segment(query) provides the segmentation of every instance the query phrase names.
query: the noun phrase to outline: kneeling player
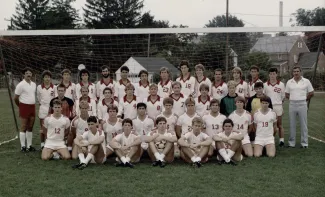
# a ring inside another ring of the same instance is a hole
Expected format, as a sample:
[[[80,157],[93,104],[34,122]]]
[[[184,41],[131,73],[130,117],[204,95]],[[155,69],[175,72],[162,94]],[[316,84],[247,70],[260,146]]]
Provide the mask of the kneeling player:
[[[199,117],[195,117],[192,121],[192,131],[188,132],[184,135],[182,135],[178,142],[181,147],[181,156],[183,160],[189,163],[194,163],[192,164],[196,167],[200,167],[202,166],[201,162],[206,162],[208,159],[208,154],[209,148],[212,143],[212,141],[210,137],[206,134],[202,132],[201,133],[203,126],[203,120]]]
[[[122,121],[122,127],[123,133],[119,134],[113,138],[111,142],[109,143],[110,147],[114,149],[115,154],[117,155],[120,162],[115,166],[128,167],[132,168],[135,166],[130,162],[137,162],[139,161],[142,154],[141,141],[140,137],[130,131],[132,131],[133,124],[131,119],[127,118]]]
[[[256,129],[256,134],[254,146],[254,156],[259,158],[262,154],[263,149],[264,145],[266,149],[266,153],[268,157],[274,157],[275,155],[276,149],[275,151],[274,135],[276,132],[276,116],[275,112],[271,109],[269,107],[271,100],[268,96],[264,96],[260,98],[261,105],[261,109],[258,110],[254,115],[254,125]]]
[[[223,123],[223,132],[219,133],[213,137],[213,139],[216,143],[216,149],[217,147],[219,153],[222,158],[218,157],[217,157],[219,161],[222,160],[226,162],[227,164],[231,164],[236,165],[234,161],[240,161],[242,160],[242,156],[241,154],[242,150],[241,145],[241,141],[244,137],[244,134],[241,133],[233,130],[234,122],[230,119],[226,119]]]
[[[58,152],[62,159],[70,159],[70,154],[65,144],[65,139],[69,133],[70,121],[67,117],[63,116],[61,110],[62,110],[61,101],[57,100],[53,102],[53,111],[55,112],[44,119],[44,133],[47,138],[44,147],[42,151],[42,159],[44,160],[48,160],[53,158],[53,152],[56,151]]]
[[[89,130],[84,132],[82,135],[76,137],[75,141],[74,139],[74,144],[77,146],[78,150],[78,155],[80,162],[79,164],[73,166],[73,168],[77,168],[81,170],[88,166],[88,162],[92,161],[96,163],[104,163],[106,159],[104,150],[103,146],[104,138],[105,140],[104,132],[100,130],[98,130],[98,122],[96,117],[94,116],[90,116],[87,120]]]
[[[153,130],[150,134],[153,138],[152,140],[146,142],[149,142],[149,147],[148,152],[150,157],[153,162],[153,166],[161,165],[159,166],[161,167],[165,167],[166,163],[165,162],[171,163],[173,161],[174,157],[174,142],[177,142],[177,138],[175,134],[175,133],[168,132],[167,127],[167,122],[166,118],[162,117],[157,117],[156,122],[157,129]],[[159,134],[156,137],[155,134]]]

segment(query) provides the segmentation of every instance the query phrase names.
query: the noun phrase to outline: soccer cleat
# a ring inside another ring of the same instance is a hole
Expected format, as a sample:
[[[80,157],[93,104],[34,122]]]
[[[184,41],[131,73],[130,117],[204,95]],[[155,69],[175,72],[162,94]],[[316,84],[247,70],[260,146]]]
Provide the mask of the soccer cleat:
[[[279,147],[284,147],[284,143],[285,142],[281,141],[280,140]]]
[[[25,153],[26,151],[27,153],[27,150],[25,146],[21,147],[21,152]]]
[[[225,164],[224,160],[219,161],[221,160],[217,160],[217,164],[220,165]]]
[[[125,164],[121,162],[119,163],[115,163],[115,167],[125,167]]]
[[[232,160],[229,161],[231,162],[227,163],[234,166],[237,166],[237,163]]]
[[[199,161],[193,163],[193,167],[198,168],[202,167],[202,166],[201,162],[197,162]]]
[[[309,147],[307,146],[301,146],[301,148],[307,149]]]
[[[87,164],[83,163],[81,163],[81,165],[77,168],[80,170],[82,170],[87,167]]]
[[[37,150],[33,147],[31,146],[25,150],[27,150],[27,152],[35,152]]]
[[[74,165],[73,164],[72,168],[75,169],[79,168],[82,164],[83,163],[79,163]]]
[[[293,146],[287,145],[286,148],[295,148],[295,146]]]
[[[134,165],[132,163],[128,162],[127,161],[124,165],[127,167],[134,168]]]
[[[152,164],[152,166],[157,167],[155,166],[161,165],[161,161],[159,159],[158,161],[154,161]]]
[[[162,161],[160,163],[160,167],[163,168],[166,166],[166,162]]]

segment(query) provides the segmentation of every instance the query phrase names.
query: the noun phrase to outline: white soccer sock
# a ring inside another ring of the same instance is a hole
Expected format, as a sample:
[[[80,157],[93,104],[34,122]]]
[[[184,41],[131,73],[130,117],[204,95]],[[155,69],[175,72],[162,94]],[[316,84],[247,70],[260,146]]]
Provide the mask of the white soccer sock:
[[[126,162],[130,162],[130,159],[127,155],[125,158]]]
[[[68,147],[68,151],[72,151],[72,147]]]
[[[284,142],[284,138],[280,138],[280,142]]]
[[[162,152],[160,155],[160,160],[163,161],[164,161],[165,156]]]
[[[230,159],[225,149],[223,149],[225,148],[221,149],[218,151],[223,158],[227,163],[231,160]]]
[[[123,155],[120,159],[124,165],[126,162],[127,162],[125,157]]]
[[[192,156],[191,159],[191,160],[193,163],[196,162],[196,156]]]
[[[228,155],[230,159],[234,156],[235,152],[229,149],[228,150]]]
[[[60,159],[60,154],[59,153],[55,151],[54,153],[53,151],[53,159]]]
[[[32,141],[33,133],[29,131],[26,131],[27,146],[28,149],[32,144]]]
[[[85,163],[88,164],[94,157],[94,155],[90,153],[88,153],[86,159],[85,158]]]
[[[201,157],[196,157],[195,160],[197,162],[201,162]]]
[[[20,132],[20,139],[21,147],[26,147],[26,133],[24,132]]]
[[[78,157],[80,161],[80,163],[85,163],[85,158],[83,153],[79,153],[78,156]]]
[[[157,153],[154,153],[154,155],[157,161],[161,159],[160,156],[159,152],[155,152]]]

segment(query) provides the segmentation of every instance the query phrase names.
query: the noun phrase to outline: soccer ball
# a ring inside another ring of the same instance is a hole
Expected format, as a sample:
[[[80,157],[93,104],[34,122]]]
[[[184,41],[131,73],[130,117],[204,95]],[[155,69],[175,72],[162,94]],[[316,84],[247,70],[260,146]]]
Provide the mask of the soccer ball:
[[[166,140],[163,140],[155,142],[155,145],[158,150],[164,150],[166,144]]]

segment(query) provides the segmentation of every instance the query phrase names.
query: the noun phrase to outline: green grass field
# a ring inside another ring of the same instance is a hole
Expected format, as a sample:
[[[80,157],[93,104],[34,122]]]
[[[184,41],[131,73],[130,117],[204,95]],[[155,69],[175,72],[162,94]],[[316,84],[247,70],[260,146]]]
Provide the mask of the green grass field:
[[[277,155],[274,159],[264,157],[257,159],[253,158],[249,159],[246,158],[236,166],[223,165],[218,167],[213,160],[199,169],[194,169],[179,160],[163,169],[151,167],[151,163],[147,159],[136,165],[135,169],[123,168],[117,168],[113,166],[113,161],[108,165],[91,165],[83,171],[70,169],[77,161],[53,161],[45,162],[40,159],[40,152],[23,154],[19,152],[19,140],[15,140],[9,143],[0,146],[0,171],[1,183],[0,196],[78,196],[188,196],[286,196],[324,196],[325,190],[325,144],[309,138],[309,149],[299,149],[300,131],[298,127],[297,149],[277,148]],[[309,135],[325,141],[325,93],[315,95],[311,103],[308,117]],[[14,137],[16,134],[8,96],[2,92],[0,101],[1,113],[0,141]],[[288,107],[286,102],[284,121],[285,132],[288,131]],[[34,135],[34,144],[39,147],[38,135]],[[40,123],[37,122],[34,131],[38,133]]]

